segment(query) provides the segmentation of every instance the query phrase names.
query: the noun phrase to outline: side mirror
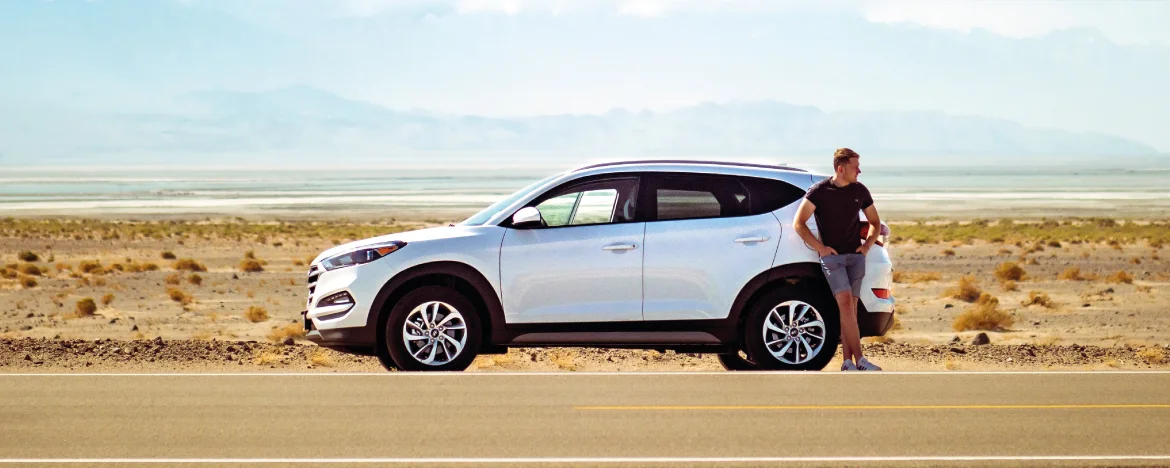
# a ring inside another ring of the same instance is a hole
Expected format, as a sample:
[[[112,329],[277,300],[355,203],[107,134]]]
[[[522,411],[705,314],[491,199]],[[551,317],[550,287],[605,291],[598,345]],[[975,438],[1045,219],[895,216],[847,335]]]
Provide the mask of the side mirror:
[[[512,218],[512,226],[516,228],[529,228],[541,226],[542,217],[539,211],[536,207],[525,207],[514,214]]]

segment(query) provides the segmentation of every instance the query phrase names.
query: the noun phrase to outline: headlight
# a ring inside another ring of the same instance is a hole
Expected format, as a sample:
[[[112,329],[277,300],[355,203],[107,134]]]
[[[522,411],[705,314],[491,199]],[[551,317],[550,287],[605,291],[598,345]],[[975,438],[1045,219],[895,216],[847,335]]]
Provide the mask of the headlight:
[[[393,242],[372,245],[364,247],[348,252],[325,259],[321,263],[322,267],[328,270],[333,270],[345,267],[368,263],[379,259],[404,247],[407,243],[399,241],[391,241]]]

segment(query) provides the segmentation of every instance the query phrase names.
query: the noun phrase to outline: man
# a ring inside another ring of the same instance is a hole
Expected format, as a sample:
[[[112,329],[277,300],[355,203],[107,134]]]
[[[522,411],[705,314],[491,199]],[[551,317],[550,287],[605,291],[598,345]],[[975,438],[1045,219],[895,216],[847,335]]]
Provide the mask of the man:
[[[839,148],[833,156],[834,176],[812,185],[799,207],[794,222],[796,231],[804,241],[818,252],[824,273],[839,308],[843,358],[842,371],[881,371],[880,367],[869,362],[862,354],[856,309],[865,270],[865,256],[880,235],[880,220],[868,189],[857,180],[860,172],[858,154],[849,148]],[[868,234],[863,243],[860,235],[862,226],[858,214],[862,210],[869,224]],[[817,239],[806,224],[810,216],[815,216],[821,239]]]

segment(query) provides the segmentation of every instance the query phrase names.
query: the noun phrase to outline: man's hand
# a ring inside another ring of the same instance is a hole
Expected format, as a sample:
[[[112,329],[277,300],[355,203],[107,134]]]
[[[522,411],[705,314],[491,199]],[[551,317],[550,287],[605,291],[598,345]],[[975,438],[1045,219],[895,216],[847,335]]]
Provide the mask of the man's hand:
[[[822,245],[817,250],[820,257],[824,257],[830,255],[836,255],[839,253],[834,249],[830,247]]]
[[[868,251],[872,247],[871,245],[867,243],[863,243],[859,248],[857,248],[855,252],[862,254],[863,256],[867,255]]]

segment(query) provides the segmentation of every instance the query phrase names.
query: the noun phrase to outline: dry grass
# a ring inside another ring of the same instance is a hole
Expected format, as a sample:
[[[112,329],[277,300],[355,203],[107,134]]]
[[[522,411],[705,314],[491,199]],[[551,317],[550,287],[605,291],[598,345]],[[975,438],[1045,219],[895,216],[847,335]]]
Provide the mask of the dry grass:
[[[1085,279],[1081,274],[1080,267],[1068,267],[1058,275],[1058,280],[1073,281],[1084,281]]]
[[[1001,281],[1021,281],[1026,277],[1026,273],[1016,262],[1004,262],[997,266],[994,272],[996,278]]]
[[[75,313],[77,317],[86,317],[93,316],[97,310],[97,306],[95,302],[92,298],[87,297],[81,299],[76,302],[76,311]]]
[[[974,302],[979,298],[982,291],[978,284],[978,280],[973,275],[964,275],[959,280],[956,286],[946,290],[945,295],[953,298],[962,300],[966,302]]]
[[[193,297],[189,295],[180,289],[176,288],[168,288],[167,293],[168,297],[173,301],[178,302],[185,305],[193,302]]]
[[[1136,357],[1147,364],[1154,365],[1161,364],[1166,362],[1166,352],[1161,347],[1154,346],[1150,347],[1147,347],[1137,352]]]
[[[292,263],[293,263],[294,266],[304,266],[305,264],[305,262],[303,260],[299,259],[294,259]]]
[[[882,335],[880,336],[868,337],[861,340],[865,343],[888,344],[896,342],[894,339],[886,335]]]
[[[1019,291],[1018,285],[1015,281],[1007,280],[1000,283],[1001,288],[1005,291]]]
[[[103,295],[101,299],[101,302],[103,306],[108,306],[114,301],[115,297],[112,293],[108,293],[104,295]]]
[[[267,339],[275,343],[279,343],[283,342],[288,338],[298,339],[303,337],[305,333],[302,325],[298,323],[291,323],[282,327],[278,327],[271,330],[267,336]]]
[[[1006,312],[1000,309],[998,299],[984,292],[976,302],[956,318],[953,324],[953,330],[958,331],[978,330],[995,331],[1003,331],[1014,324],[1014,319]]]
[[[169,251],[165,251],[161,253],[161,258],[165,260],[174,260],[177,258],[175,254],[173,252]]]
[[[197,272],[207,272],[206,266],[201,263],[189,258],[185,258],[179,260],[174,263],[173,267],[175,270]]]
[[[250,306],[245,313],[245,317],[249,322],[256,323],[266,321],[270,318],[267,312],[263,307],[254,306]]]
[[[1133,257],[1132,259],[1131,257],[1130,263],[1136,265],[1140,265],[1142,262],[1140,258],[1138,257]]]
[[[36,279],[30,276],[23,276],[23,275],[19,277],[19,281],[22,287],[26,289],[30,289],[36,287],[37,283]]]
[[[560,349],[554,349],[549,354],[551,362],[560,369],[572,372],[578,370],[579,366],[575,360],[572,352]]]
[[[260,272],[265,271],[260,261],[253,259],[245,259],[240,262],[239,269],[243,272]]]
[[[281,361],[282,356],[274,353],[266,352],[260,355],[253,360],[254,364],[259,365],[267,365],[276,363]]]
[[[187,278],[188,282],[193,285],[198,286],[202,285],[204,279],[199,275],[195,273],[191,273]]]
[[[29,251],[20,251],[17,256],[19,260],[26,262],[34,262],[39,261],[39,257],[36,253]]]
[[[1039,291],[1030,291],[1027,298],[1020,303],[1024,306],[1038,305],[1050,309],[1055,307],[1055,305],[1047,294]]]
[[[105,273],[105,270],[101,263],[95,260],[82,260],[79,264],[78,268],[81,272],[86,274],[101,275]]]
[[[31,264],[21,264],[17,269],[17,271],[23,274],[31,276],[43,276],[43,272],[37,265]]]
[[[149,263],[145,263],[141,264],[141,270],[144,271],[155,271],[159,270],[159,266],[157,264],[148,262]]]
[[[314,366],[319,367],[331,367],[335,365],[331,357],[323,350],[318,350],[313,353],[310,357],[310,361]]]
[[[98,287],[102,287],[106,285],[107,283],[105,279],[100,277],[93,279],[93,285]]]
[[[1116,283],[1133,284],[1133,277],[1126,272],[1120,270],[1115,273],[1106,277],[1105,281],[1108,283]]]
[[[169,275],[164,278],[164,283],[168,285],[177,285],[181,283],[181,278],[179,274],[175,273]]]
[[[955,256],[956,252],[952,249],[945,249],[941,251],[941,255],[949,257]]]
[[[893,280],[897,283],[920,283],[940,280],[942,276],[937,272],[911,272],[895,271],[893,274]]]

